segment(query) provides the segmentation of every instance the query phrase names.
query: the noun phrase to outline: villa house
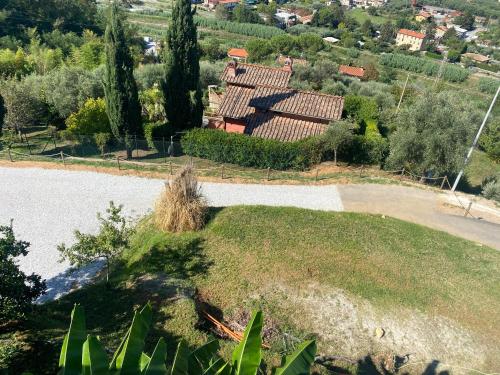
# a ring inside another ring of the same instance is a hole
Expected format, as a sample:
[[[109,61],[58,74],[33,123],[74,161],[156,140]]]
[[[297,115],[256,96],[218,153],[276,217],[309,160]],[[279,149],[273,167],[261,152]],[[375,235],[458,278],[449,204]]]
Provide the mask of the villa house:
[[[400,46],[405,45],[409,45],[409,50],[414,51],[418,51],[422,50],[424,43],[425,38],[425,34],[412,30],[404,29],[400,29],[397,34],[396,41],[396,45]]]
[[[343,97],[297,90],[289,88],[288,84],[293,72],[293,60],[288,58],[283,67],[277,68],[241,63],[234,61],[228,63],[221,77],[226,84],[226,89],[218,110],[219,118],[209,121],[209,127],[231,132],[284,141],[295,141],[311,136],[320,135],[326,131],[331,121],[339,120],[342,114],[344,101]]]
[[[246,61],[249,55],[245,48],[230,48],[227,53],[228,57],[233,59],[234,60],[246,62]]]
[[[345,75],[361,79],[364,77],[364,69],[361,67],[357,67],[344,65],[340,65],[339,68],[339,73]]]

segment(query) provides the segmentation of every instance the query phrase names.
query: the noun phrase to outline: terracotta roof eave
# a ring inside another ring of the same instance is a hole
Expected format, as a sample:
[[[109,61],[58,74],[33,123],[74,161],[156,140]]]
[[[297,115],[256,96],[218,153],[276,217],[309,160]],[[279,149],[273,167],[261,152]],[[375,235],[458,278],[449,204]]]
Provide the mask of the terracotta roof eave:
[[[275,113],[279,115],[280,114],[290,115],[303,117],[307,121],[321,120],[330,121],[339,120],[341,117],[342,113],[339,113],[339,116],[331,117],[323,117],[319,115],[312,116],[308,115],[304,115],[304,114],[297,111],[293,111],[275,110],[264,107],[260,107],[253,105],[249,105],[252,107],[261,110],[270,112]]]

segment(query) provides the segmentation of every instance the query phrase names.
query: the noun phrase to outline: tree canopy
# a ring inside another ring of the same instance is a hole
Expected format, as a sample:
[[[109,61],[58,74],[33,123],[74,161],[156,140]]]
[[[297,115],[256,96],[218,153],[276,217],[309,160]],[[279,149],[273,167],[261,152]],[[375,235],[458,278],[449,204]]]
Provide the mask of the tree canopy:
[[[36,274],[27,275],[20,270],[15,258],[28,255],[29,242],[16,240],[12,226],[11,226],[0,226],[0,321],[4,322],[9,320],[21,318],[28,312],[33,302],[40,296],[45,293],[46,287],[45,282]]]
[[[431,93],[418,99],[414,104],[401,110],[396,119],[394,124],[396,131],[389,137],[391,149],[387,162],[389,168],[399,168],[404,167],[409,168],[412,172],[421,174],[448,175],[456,174],[462,165],[466,150],[470,143],[474,133],[481,120],[481,116],[471,103],[458,95],[450,92]]]

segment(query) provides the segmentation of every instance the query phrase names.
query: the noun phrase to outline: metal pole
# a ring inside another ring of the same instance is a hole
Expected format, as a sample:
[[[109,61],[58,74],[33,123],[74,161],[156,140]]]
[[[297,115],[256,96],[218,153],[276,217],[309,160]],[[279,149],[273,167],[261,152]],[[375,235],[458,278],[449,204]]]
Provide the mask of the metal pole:
[[[401,94],[399,102],[398,101],[397,111],[399,111],[403,98],[407,85],[409,78],[410,74],[408,73],[403,89],[402,93]]]
[[[473,151],[476,146],[482,131],[491,113],[500,91],[500,84],[497,89],[496,93],[484,118],[482,123],[471,146],[465,159],[464,164],[457,177],[456,178],[451,191],[454,192],[464,172],[464,168],[465,168],[469,161]]]

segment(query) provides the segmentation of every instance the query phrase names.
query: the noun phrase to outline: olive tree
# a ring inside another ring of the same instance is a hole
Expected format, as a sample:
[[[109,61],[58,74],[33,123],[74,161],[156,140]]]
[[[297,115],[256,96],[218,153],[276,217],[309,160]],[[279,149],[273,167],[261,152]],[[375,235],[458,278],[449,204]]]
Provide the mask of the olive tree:
[[[331,149],[334,154],[334,164],[337,165],[337,154],[340,147],[346,144],[352,140],[354,124],[349,120],[340,120],[342,121],[332,122],[330,125],[324,137],[325,141],[325,145],[327,149]]]
[[[99,234],[85,234],[75,229],[76,244],[68,247],[63,243],[58,246],[60,254],[60,261],[68,260],[72,266],[82,267],[99,260],[104,260],[106,267],[106,281],[109,285],[109,277],[110,267],[122,251],[128,246],[129,240],[132,230],[121,213],[122,209],[122,205],[116,206],[112,200],[108,209],[106,209],[107,216],[104,217],[101,213],[96,214],[100,225]]]
[[[450,92],[442,92],[440,93],[429,93],[421,97],[410,106],[402,109],[394,121],[393,127],[396,129],[390,137],[390,152],[386,165],[391,169],[408,168],[415,173],[424,174],[445,175],[457,173],[463,162],[466,150],[481,119],[481,115],[471,103],[458,95]]]

